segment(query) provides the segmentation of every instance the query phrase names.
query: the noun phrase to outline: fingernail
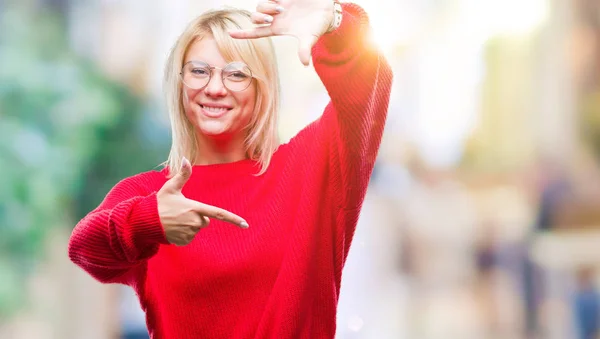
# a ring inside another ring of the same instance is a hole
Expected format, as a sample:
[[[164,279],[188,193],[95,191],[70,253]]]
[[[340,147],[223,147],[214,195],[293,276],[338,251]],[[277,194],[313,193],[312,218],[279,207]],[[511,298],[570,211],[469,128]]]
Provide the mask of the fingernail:
[[[265,19],[264,17],[265,22],[269,22],[270,24],[273,20],[273,17],[266,15],[265,14]]]
[[[191,165],[188,159],[184,156],[182,159],[182,168],[186,166],[186,164],[190,164]]]
[[[284,8],[282,6],[278,6],[275,8],[276,12],[280,13],[284,11]]]
[[[249,226],[247,222],[246,221],[242,221],[240,224],[241,227],[245,228],[249,228]]]

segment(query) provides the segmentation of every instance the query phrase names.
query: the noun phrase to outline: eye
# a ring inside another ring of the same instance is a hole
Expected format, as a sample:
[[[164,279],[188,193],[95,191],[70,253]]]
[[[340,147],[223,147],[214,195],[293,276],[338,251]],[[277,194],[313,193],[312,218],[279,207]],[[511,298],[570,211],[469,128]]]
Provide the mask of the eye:
[[[205,68],[192,68],[189,72],[197,76],[209,76],[210,74],[209,70]]]
[[[237,81],[241,81],[246,79],[250,76],[241,71],[233,71],[228,73],[227,73],[226,77],[229,79]]]

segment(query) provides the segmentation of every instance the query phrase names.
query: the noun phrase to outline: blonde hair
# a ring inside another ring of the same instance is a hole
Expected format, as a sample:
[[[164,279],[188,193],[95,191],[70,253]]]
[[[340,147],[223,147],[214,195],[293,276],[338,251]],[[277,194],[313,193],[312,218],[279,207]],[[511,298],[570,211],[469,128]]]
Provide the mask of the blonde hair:
[[[168,159],[163,165],[169,169],[169,178],[179,172],[183,155],[193,162],[200,151],[197,145],[194,127],[185,114],[183,103],[183,89],[180,74],[186,54],[191,44],[206,37],[213,37],[222,55],[227,62],[242,61],[248,65],[254,76],[252,85],[256,87],[256,102],[252,118],[246,129],[247,135],[244,142],[247,156],[251,159],[258,161],[261,167],[258,176],[267,170],[273,154],[279,145],[277,130],[277,112],[279,108],[280,88],[274,47],[270,38],[252,39],[234,39],[229,36],[228,29],[246,29],[254,27],[250,18],[250,12],[238,9],[228,8],[206,12],[192,21],[180,36],[171,50],[165,67],[164,86],[172,133],[172,144]]]

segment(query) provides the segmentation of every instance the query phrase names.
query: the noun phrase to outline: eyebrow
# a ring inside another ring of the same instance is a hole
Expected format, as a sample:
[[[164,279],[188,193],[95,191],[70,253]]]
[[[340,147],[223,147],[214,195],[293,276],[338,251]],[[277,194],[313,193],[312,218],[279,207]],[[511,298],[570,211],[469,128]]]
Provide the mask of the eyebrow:
[[[203,60],[197,59],[191,59],[187,61],[182,65],[185,65],[191,62],[198,62],[206,64],[212,67],[213,67],[213,64],[211,64]],[[223,66],[223,67],[229,64],[230,63],[225,63]]]
[[[215,66],[203,60],[193,59],[187,60],[189,61],[184,62],[182,67],[189,63],[194,62],[198,62],[203,63],[207,65],[212,68],[213,67],[215,67],[221,69],[233,63],[240,63],[248,67],[249,69],[249,67],[245,62],[237,60],[232,61],[227,63],[221,67],[219,66]]]

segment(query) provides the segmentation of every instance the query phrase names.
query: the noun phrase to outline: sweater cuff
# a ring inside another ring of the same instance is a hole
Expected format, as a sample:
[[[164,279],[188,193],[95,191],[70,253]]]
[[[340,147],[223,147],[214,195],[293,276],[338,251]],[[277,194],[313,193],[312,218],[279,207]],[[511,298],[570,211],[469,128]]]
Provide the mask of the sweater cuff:
[[[143,246],[161,244],[169,244],[166,237],[158,212],[158,206],[156,192],[155,192],[141,199],[136,205],[132,211],[129,223],[133,237],[138,244]]]

